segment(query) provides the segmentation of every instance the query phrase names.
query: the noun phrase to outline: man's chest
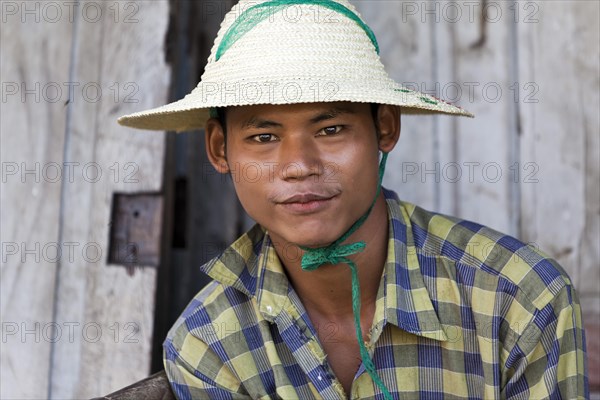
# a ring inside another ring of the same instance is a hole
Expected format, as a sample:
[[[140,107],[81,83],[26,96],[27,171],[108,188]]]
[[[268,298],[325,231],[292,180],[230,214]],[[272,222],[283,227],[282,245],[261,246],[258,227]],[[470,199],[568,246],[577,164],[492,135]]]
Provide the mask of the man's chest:
[[[317,328],[317,335],[320,343],[326,355],[326,362],[343,387],[346,394],[350,393],[353,380],[361,364],[360,352],[353,325],[341,324],[327,323],[325,324],[317,324],[317,327],[326,326],[325,330]]]

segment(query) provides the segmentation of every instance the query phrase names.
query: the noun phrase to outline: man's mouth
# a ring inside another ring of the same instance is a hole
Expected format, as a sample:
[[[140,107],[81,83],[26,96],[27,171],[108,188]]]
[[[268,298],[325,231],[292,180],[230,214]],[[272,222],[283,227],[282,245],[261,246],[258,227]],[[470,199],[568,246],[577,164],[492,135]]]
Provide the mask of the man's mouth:
[[[328,207],[337,198],[338,194],[320,193],[296,193],[288,196],[277,202],[282,207],[287,211],[293,214],[308,214],[320,211]]]
[[[326,194],[308,193],[300,193],[289,196],[281,201],[282,204],[297,203],[308,203],[314,201],[321,201],[330,199],[335,196]]]

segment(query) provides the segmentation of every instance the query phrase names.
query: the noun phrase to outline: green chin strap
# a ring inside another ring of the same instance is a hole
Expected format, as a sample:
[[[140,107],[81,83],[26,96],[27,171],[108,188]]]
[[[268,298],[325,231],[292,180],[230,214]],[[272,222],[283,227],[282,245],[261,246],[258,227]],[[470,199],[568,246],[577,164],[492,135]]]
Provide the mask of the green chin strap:
[[[366,243],[362,241],[344,245],[341,244],[365,222],[373,208],[376,202],[380,192],[388,153],[383,153],[379,166],[379,177],[377,189],[375,197],[369,208],[343,235],[330,245],[319,248],[311,248],[300,246],[305,252],[302,258],[301,265],[303,270],[312,271],[317,269],[324,264],[330,264],[334,265],[344,263],[350,267],[352,278],[352,303],[354,319],[354,323],[361,356],[365,368],[373,380],[383,393],[386,400],[391,400],[392,396],[377,374],[375,367],[369,355],[364,343],[360,321],[360,311],[361,307],[360,294],[360,290],[357,267],[355,263],[347,257],[351,255],[361,252],[365,249]]]

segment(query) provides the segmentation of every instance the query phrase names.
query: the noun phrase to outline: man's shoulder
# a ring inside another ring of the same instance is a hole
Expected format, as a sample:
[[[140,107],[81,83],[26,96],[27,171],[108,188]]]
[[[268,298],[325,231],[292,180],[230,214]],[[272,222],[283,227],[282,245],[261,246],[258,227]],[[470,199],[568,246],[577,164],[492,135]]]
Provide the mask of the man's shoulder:
[[[242,327],[241,320],[246,324],[255,324],[261,319],[256,300],[256,294],[258,279],[258,264],[265,236],[265,231],[260,225],[255,225],[218,255],[201,266],[201,270],[214,280],[197,293],[185,309],[171,330],[169,337],[186,336],[190,334],[201,339],[210,345],[213,340],[219,341],[222,337],[239,331]]]
[[[492,279],[507,281],[525,292],[536,308],[542,308],[562,291],[566,287],[571,285],[571,279],[558,262],[542,251],[534,242],[526,243],[514,237],[478,223],[448,215],[429,211],[408,202],[399,201],[401,207],[405,209],[410,221],[412,237],[417,253],[424,257],[437,257],[447,260],[456,268],[471,269],[487,275]]]
[[[255,307],[252,303],[252,297],[240,291],[235,288],[213,280],[197,293],[184,310],[169,332],[168,336],[173,342],[182,345],[188,335],[194,336],[209,345],[220,342],[229,335],[237,332],[241,329],[239,315],[252,316]]]

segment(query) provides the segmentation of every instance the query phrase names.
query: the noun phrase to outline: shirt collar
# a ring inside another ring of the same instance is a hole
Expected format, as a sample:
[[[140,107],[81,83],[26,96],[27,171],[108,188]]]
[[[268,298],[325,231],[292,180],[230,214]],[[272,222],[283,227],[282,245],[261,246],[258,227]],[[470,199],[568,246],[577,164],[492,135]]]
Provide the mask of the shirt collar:
[[[441,341],[447,340],[427,289],[417,255],[418,250],[414,242],[409,214],[407,209],[394,192],[383,188],[388,210],[388,254],[378,294],[373,327],[378,330],[372,340],[376,340],[386,323],[390,323],[413,334]],[[294,291],[289,282],[267,232],[256,224],[252,229],[238,239],[219,256],[201,267],[202,271],[222,284],[236,289],[250,297],[256,297],[259,309],[264,318],[273,322],[282,311],[298,306],[289,293]]]
[[[418,250],[414,242],[411,223],[409,213],[404,203],[400,201],[395,192],[383,188],[388,210],[388,252],[385,266],[377,298],[376,308],[373,327],[378,327],[377,335],[381,332],[384,325],[390,323],[408,332],[421,336],[442,341],[448,340],[442,327],[425,283],[418,257]]]

